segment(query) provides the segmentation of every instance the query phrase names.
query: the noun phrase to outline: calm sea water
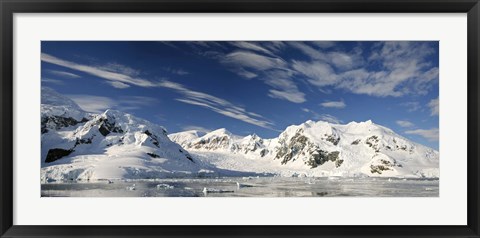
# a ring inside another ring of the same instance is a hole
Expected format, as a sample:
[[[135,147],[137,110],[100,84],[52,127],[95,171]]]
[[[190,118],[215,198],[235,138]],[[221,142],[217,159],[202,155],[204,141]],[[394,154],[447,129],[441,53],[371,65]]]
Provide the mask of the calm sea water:
[[[191,179],[166,179],[144,180],[116,180],[111,183],[104,181],[81,183],[74,182],[62,183],[49,183],[41,185],[41,197],[48,197],[324,197],[340,197],[347,196],[370,197],[439,197],[439,180],[433,179],[357,178],[310,178],[256,177],[254,178],[213,178]]]

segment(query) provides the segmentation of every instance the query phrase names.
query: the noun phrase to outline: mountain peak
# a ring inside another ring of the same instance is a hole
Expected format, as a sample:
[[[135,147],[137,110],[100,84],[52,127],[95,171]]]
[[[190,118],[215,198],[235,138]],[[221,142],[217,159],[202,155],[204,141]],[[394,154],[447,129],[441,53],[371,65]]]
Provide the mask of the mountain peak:
[[[79,111],[83,111],[78,104],[77,104],[72,100],[71,99],[60,94],[51,88],[46,87],[42,87],[41,90],[41,104],[53,106],[56,106],[67,107],[67,108]]]
[[[228,130],[224,128],[221,128],[210,132],[205,135],[206,136],[222,136],[226,135],[228,136],[232,136],[232,133],[228,131]]]

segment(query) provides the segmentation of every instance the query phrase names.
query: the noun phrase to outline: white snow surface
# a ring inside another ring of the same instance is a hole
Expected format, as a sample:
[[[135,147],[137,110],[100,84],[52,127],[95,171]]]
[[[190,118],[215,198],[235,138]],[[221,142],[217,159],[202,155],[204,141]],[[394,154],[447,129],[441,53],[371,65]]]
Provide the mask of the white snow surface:
[[[430,148],[410,141],[387,128],[376,124],[369,120],[365,122],[352,122],[345,125],[335,124],[322,121],[308,121],[302,124],[289,126],[277,138],[269,139],[263,139],[255,135],[251,135],[244,137],[235,136],[230,133],[218,133],[219,129],[202,137],[186,137],[179,133],[169,136],[172,140],[184,146],[194,157],[224,169],[277,174],[281,176],[346,176],[350,177],[363,176],[396,177],[420,177],[439,178],[439,152]],[[333,159],[321,158],[316,162],[313,157],[322,153],[326,155],[330,154]],[[227,131],[223,129],[219,131]]]
[[[136,179],[194,177],[267,175],[288,176],[347,176],[352,177],[365,176],[400,177],[439,177],[439,153],[431,148],[412,142],[389,129],[369,121],[363,122],[353,122],[343,125],[319,121],[308,121],[302,124],[289,126],[276,138],[264,139],[254,134],[243,137],[235,135],[223,128],[207,133],[192,130],[168,135],[163,127],[120,111],[108,110],[100,114],[86,113],[73,101],[49,88],[42,88],[41,115],[42,119],[41,142],[41,181]]]
[[[112,110],[108,110],[101,114],[88,114],[83,111],[72,101],[67,99],[50,89],[42,88],[42,118],[50,118],[57,116],[55,120],[51,120],[42,124],[50,124],[45,132],[42,125],[41,146],[41,177],[42,181],[77,180],[124,179],[136,179],[174,177],[190,177],[210,172],[205,165],[192,159],[186,150],[169,139],[164,128],[132,115]],[[77,119],[89,116],[85,121],[78,122],[74,125],[63,126],[63,117],[78,115]],[[58,113],[58,108],[65,109],[64,113]],[[54,156],[61,149],[60,155]],[[65,106],[60,104],[66,102]]]

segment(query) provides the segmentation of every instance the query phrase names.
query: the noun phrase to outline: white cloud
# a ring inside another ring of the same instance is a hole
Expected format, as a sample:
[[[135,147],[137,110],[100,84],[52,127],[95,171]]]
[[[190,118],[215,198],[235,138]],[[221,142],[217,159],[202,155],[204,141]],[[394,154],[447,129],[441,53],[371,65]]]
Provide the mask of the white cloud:
[[[239,48],[246,50],[250,50],[255,51],[273,56],[275,56],[271,51],[261,46],[254,43],[248,42],[236,41],[232,41],[234,42],[229,42],[233,45]]]
[[[423,137],[430,141],[438,141],[439,139],[439,129],[437,128],[433,128],[428,130],[422,129],[413,130],[405,131],[406,134],[410,134],[422,136]]]
[[[252,72],[248,71],[244,69],[238,69],[236,73],[241,76],[245,78],[250,79],[254,78],[258,76],[259,75]]]
[[[344,89],[353,93],[381,97],[391,96],[396,97],[410,94],[417,95],[425,95],[435,83],[438,82],[438,68],[433,66],[430,60],[430,56],[436,52],[428,43],[420,42],[382,42],[377,44],[370,49],[372,53],[367,59],[363,57],[360,50],[353,50],[352,52],[326,51],[322,49],[316,49],[308,44],[303,42],[292,42],[289,44],[298,49],[313,60],[309,61],[293,61],[293,68],[299,73],[308,77],[311,84],[319,87],[332,86],[340,89]]]
[[[293,69],[309,77],[308,81],[312,84],[319,87],[337,84],[340,78],[334,71],[331,66],[325,63],[318,61],[311,62],[297,61],[294,60],[292,64]]]
[[[329,123],[340,124],[344,122],[331,114],[320,114],[310,109],[306,108],[301,108],[301,110],[307,113],[311,114],[311,117],[313,120],[331,122]]]
[[[120,82],[126,84],[133,85],[141,87],[154,87],[158,86],[158,85],[145,79],[139,78],[134,75],[130,75],[124,74],[127,72],[134,73],[137,71],[133,71],[127,67],[122,67],[117,64],[112,64],[107,66],[101,67],[90,66],[76,63],[58,58],[44,53],[41,53],[41,60],[45,62],[57,65],[75,70],[95,76],[101,78],[115,82]]]
[[[437,97],[436,99],[432,99],[428,104],[428,108],[429,107],[431,112],[431,116],[439,115],[439,100]]]
[[[263,70],[276,69],[274,68],[280,69],[285,68],[286,62],[278,58],[270,57],[265,56],[251,52],[243,51],[236,51],[226,55],[222,62],[237,68],[249,68],[261,71]]]
[[[205,133],[208,133],[212,131],[213,130],[209,129],[199,126],[195,126],[191,125],[190,126],[186,126],[182,127],[183,132],[184,131],[188,131],[193,130]]]
[[[323,107],[332,108],[336,108],[341,109],[346,107],[346,105],[343,100],[341,101],[327,101],[323,103],[319,104]]]
[[[55,70],[48,70],[48,72],[54,75],[62,77],[73,78],[80,78],[80,76],[79,75],[68,72]]]
[[[128,88],[131,86],[129,85],[121,82],[115,81],[110,81],[106,83],[109,83],[112,87],[120,89]]]
[[[412,127],[415,125],[412,122],[404,120],[397,120],[396,122],[399,126],[404,127]]]
[[[280,70],[271,70],[267,72],[264,72],[264,77],[260,80],[262,80],[268,85],[272,87],[269,91],[268,96],[275,98],[283,99],[289,101],[293,103],[302,103],[306,101],[305,94],[299,90],[297,86],[291,79],[292,75],[292,71]]]
[[[66,96],[70,98],[76,103],[85,111],[95,113],[101,113],[108,109],[110,109],[117,105],[117,103],[113,100],[107,97],[100,96],[84,95],[68,95]]]
[[[281,99],[289,101],[293,103],[302,103],[306,101],[305,94],[301,92],[292,78],[294,71],[290,70],[286,62],[282,59],[275,56],[271,57],[251,52],[240,51],[236,51],[227,55],[220,61],[223,63],[232,68],[234,72],[241,76],[249,79],[256,78],[260,79],[272,88],[268,90],[268,95],[269,97]],[[236,42],[231,44],[237,45],[241,43]],[[251,45],[247,45],[249,47],[254,47]],[[246,49],[246,45],[242,46]],[[274,54],[269,51],[269,53]]]
[[[306,55],[315,60],[321,60],[326,62],[328,60],[327,56],[324,52],[317,49],[311,46],[304,42],[289,42],[289,45],[299,50],[305,54]]]
[[[64,82],[61,80],[46,78],[42,78],[41,81],[43,83],[49,83],[59,85],[64,85]]]
[[[281,91],[273,89],[270,89],[268,95],[269,96],[273,98],[275,98],[284,99],[294,103],[302,103],[306,101],[304,93],[297,91]]]
[[[286,46],[284,42],[280,41],[263,41],[265,42],[261,42],[261,43],[264,47],[268,49],[272,52],[276,52],[277,53],[282,51],[285,47]]]
[[[153,105],[159,102],[155,98],[140,96],[123,96],[116,98],[112,98],[101,96],[90,95],[82,94],[75,94],[73,95],[65,95],[72,99],[76,103],[84,110],[88,112],[97,113],[101,113],[108,109],[114,109],[122,111],[126,111],[137,110],[144,108],[144,107]]]
[[[335,67],[343,69],[351,69],[354,65],[356,63],[354,55],[349,55],[345,53],[339,52],[331,52],[333,53],[329,53],[329,57],[331,60],[331,61]]]
[[[117,63],[108,63],[104,65],[98,68],[100,68],[100,69],[112,72],[116,72],[134,77],[140,75],[140,71],[124,65]]]
[[[321,114],[318,119],[324,121],[335,124],[339,124],[342,123],[342,120],[340,120],[334,116],[329,114]]]
[[[225,116],[240,120],[241,121],[261,127],[269,129],[272,129],[273,123],[268,121],[262,116],[258,114],[248,111],[244,108],[240,106],[235,105],[227,100],[219,98],[218,97],[201,92],[191,90],[180,84],[165,80],[158,83],[162,87],[172,89],[176,91],[184,97],[182,98],[176,98],[177,101],[206,108],[212,111]]]

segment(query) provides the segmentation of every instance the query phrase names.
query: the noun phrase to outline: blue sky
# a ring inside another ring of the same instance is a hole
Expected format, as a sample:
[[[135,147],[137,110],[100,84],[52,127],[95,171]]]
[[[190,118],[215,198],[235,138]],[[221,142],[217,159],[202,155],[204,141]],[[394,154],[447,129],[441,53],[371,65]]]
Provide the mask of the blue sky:
[[[164,126],[171,133],[190,129],[209,130],[226,128],[234,134],[243,135],[255,133],[265,138],[275,137],[289,125],[302,123],[308,120],[321,120],[337,123],[371,120],[375,123],[383,125],[416,142],[438,149],[438,91],[439,64],[438,42],[389,41],[385,42],[329,42],[323,41],[289,42],[271,41],[243,42],[235,41],[180,42],[64,41],[42,41],[41,70],[42,86],[50,87],[74,100],[86,111],[101,112],[110,108],[127,112]]]

